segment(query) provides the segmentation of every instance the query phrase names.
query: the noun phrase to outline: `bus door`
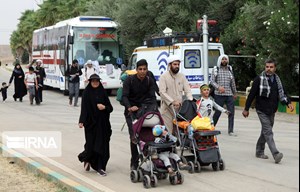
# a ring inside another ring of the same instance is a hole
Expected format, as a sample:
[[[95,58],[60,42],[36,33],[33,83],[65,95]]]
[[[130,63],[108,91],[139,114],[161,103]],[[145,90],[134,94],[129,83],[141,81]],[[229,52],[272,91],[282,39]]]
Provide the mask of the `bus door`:
[[[60,37],[59,50],[59,61],[58,59],[57,63],[59,66],[59,71],[55,73],[58,75],[57,80],[59,84],[59,88],[62,90],[66,90],[68,85],[68,82],[65,77],[66,66],[65,68],[66,62],[66,53],[65,49],[66,43],[66,39],[64,36]]]

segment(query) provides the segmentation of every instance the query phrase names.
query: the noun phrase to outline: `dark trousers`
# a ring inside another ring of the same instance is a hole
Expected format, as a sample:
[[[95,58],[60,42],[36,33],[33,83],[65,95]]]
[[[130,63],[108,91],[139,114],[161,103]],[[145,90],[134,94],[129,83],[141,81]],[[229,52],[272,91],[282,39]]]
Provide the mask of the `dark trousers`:
[[[234,115],[235,111],[234,100],[233,96],[225,96],[215,95],[215,102],[222,107],[223,107],[225,103],[226,107],[226,108],[230,113],[230,115],[228,115],[228,133],[233,132],[234,128]],[[213,116],[214,125],[216,126],[217,123],[222,112],[215,110],[215,112]]]
[[[4,102],[7,98],[7,92],[3,91],[2,92],[2,96]]]
[[[36,103],[39,103],[43,101],[42,93],[43,89],[44,88],[39,86],[36,92],[36,96],[35,99]]]
[[[132,126],[132,118],[130,114],[129,115],[127,110],[126,109],[124,113],[126,121],[128,127],[128,131],[130,136],[130,142],[131,156],[131,160],[130,167],[136,167],[134,168],[138,167],[139,160],[139,156],[136,144],[132,142],[132,138],[134,138],[134,136]]]
[[[273,130],[274,120],[275,114],[267,115],[260,111],[257,111],[258,116],[260,120],[262,126],[261,128],[261,132],[256,145],[256,153],[257,155],[264,154],[265,147],[265,143],[267,143],[270,150],[273,156],[280,152],[276,148],[275,142],[273,138],[273,133],[272,128]]]

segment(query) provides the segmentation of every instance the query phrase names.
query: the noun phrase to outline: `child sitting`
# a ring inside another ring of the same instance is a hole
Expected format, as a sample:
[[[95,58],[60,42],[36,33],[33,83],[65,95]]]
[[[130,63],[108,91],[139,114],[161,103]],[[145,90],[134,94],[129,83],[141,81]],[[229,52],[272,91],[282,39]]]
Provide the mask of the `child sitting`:
[[[212,114],[213,109],[214,107],[214,109],[227,114],[228,116],[230,113],[230,112],[220,106],[211,99],[209,95],[210,91],[210,89],[208,85],[207,84],[203,84],[200,88],[201,94],[201,98],[196,102],[197,106],[197,112],[200,117],[208,117],[213,121],[213,112]],[[213,122],[211,123],[213,124]]]
[[[3,103],[5,103],[5,101],[7,98],[7,91],[8,87],[6,83],[4,82],[3,81],[2,86],[0,90],[1,94],[2,92]]]
[[[176,174],[173,170],[169,157],[175,160],[178,164],[180,169],[185,170],[189,170],[190,168],[190,166],[186,164],[183,163],[180,158],[177,154],[170,151],[162,151],[158,152],[158,158],[162,160],[167,168],[170,176],[175,176]],[[172,142],[176,142],[177,140],[177,138],[169,133],[166,128],[165,126],[159,125],[155,125],[152,130],[153,131],[153,135],[156,137],[154,142],[157,143],[161,143]]]

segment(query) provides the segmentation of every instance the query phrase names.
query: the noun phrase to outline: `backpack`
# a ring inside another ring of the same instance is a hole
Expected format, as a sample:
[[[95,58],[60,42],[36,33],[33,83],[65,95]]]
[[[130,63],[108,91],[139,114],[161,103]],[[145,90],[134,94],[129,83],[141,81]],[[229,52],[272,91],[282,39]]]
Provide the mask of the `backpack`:
[[[135,69],[134,71],[132,70],[129,70],[125,71],[125,72],[121,74],[120,79],[122,83],[123,84],[126,79],[130,76],[136,74],[136,73]],[[121,88],[118,88],[117,92],[116,99],[120,104],[124,106],[122,99],[123,91],[123,87],[119,87]],[[132,80],[131,83],[132,85]]]
[[[215,88],[210,82],[209,84],[210,91],[210,95],[213,99],[215,96],[215,92],[214,94],[215,90]],[[215,80],[217,76],[219,71],[219,67],[218,66],[214,66],[212,74],[213,75],[215,76]],[[231,74],[233,75],[232,66],[228,65],[228,68]]]

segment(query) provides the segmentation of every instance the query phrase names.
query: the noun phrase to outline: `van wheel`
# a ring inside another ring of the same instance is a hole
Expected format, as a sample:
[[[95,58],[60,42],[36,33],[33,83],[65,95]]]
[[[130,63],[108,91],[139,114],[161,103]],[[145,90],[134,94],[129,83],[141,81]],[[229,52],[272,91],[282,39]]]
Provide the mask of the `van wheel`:
[[[112,89],[106,89],[106,92],[108,96],[110,96],[112,92]]]

